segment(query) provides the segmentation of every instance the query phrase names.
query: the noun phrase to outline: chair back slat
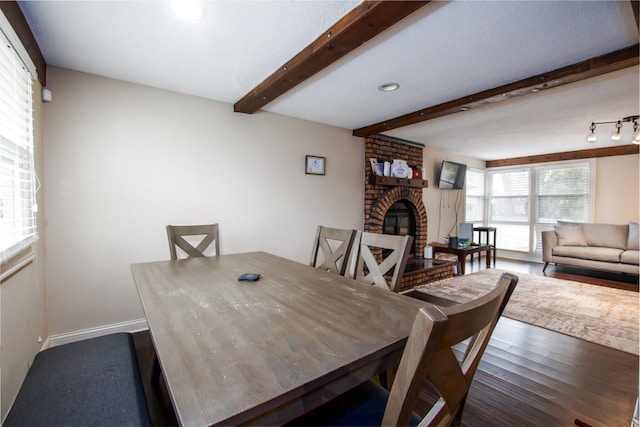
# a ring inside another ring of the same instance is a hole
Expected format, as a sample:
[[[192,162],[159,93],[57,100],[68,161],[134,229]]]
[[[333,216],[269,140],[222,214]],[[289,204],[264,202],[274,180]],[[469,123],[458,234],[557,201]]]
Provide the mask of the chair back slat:
[[[409,251],[414,237],[373,233],[359,231],[356,236],[354,245],[355,247],[350,269],[350,277],[365,283],[398,292],[401,286],[402,278],[409,255]]]
[[[201,257],[205,256],[206,250],[213,244],[214,256],[220,255],[219,244],[219,226],[216,222],[215,224],[189,225],[167,225],[166,228],[169,242],[170,254],[172,260],[178,259],[178,255],[177,248],[179,248],[185,253],[187,258],[197,257]],[[196,245],[191,243],[184,237],[202,237]]]
[[[356,230],[333,228],[319,225],[316,234],[313,245],[310,263],[311,266],[340,275],[345,275],[349,262],[354,241],[356,234]]]

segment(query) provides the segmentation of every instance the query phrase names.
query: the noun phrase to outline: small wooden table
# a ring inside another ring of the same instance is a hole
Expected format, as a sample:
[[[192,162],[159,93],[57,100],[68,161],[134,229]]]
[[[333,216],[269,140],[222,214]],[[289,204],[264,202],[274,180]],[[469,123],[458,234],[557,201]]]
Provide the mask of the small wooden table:
[[[482,244],[482,234],[485,233],[485,240],[486,244],[490,244],[492,246],[493,254],[493,262],[495,267],[496,259],[496,245],[497,227],[490,227],[481,226],[473,228],[473,233],[478,232],[478,244]],[[490,241],[490,233],[492,233],[492,241]]]
[[[447,253],[456,255],[458,259],[459,272],[463,275],[465,274],[465,270],[466,258],[467,256],[475,253],[486,252],[486,267],[491,268],[491,257],[492,245],[482,245],[465,247],[451,248],[446,244],[434,242],[430,244],[433,248],[433,254],[440,253]]]
[[[149,327],[154,346],[176,415],[180,425],[281,425],[333,398],[398,362],[418,309],[428,303],[362,283],[263,252],[248,253],[136,264],[131,267]],[[259,273],[262,277],[256,282],[241,282],[236,279],[243,273]]]

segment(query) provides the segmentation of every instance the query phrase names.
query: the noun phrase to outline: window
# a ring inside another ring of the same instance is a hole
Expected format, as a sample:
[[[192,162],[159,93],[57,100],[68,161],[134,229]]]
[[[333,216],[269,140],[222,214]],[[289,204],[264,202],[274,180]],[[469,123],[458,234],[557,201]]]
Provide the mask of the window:
[[[465,221],[480,225],[484,224],[485,212],[485,175],[484,171],[469,168],[466,173],[465,188],[466,200]]]
[[[535,230],[535,244],[534,249],[537,253],[541,251],[541,232],[552,228],[556,221],[560,220],[574,222],[589,222],[593,208],[592,191],[592,181],[591,166],[589,162],[574,162],[570,163],[547,166],[537,166],[536,171],[536,185],[537,209],[534,226]]]
[[[30,73],[3,33],[0,30],[0,264],[7,262],[10,258],[29,245],[37,238],[36,229],[35,213],[37,206],[35,202],[35,179],[33,148],[32,82]]]
[[[531,171],[527,169],[513,169],[489,173],[489,220],[490,226],[500,226],[500,243],[496,242],[500,248],[519,251],[529,251],[530,187],[530,179]]]
[[[542,167],[538,168],[536,184],[538,203],[537,223],[554,223],[558,220],[578,222],[585,222],[589,216],[589,167],[586,163],[560,166]]]
[[[538,258],[541,250],[541,232],[552,228],[558,220],[577,222],[588,222],[592,219],[593,203],[593,161],[578,161],[551,163],[498,169],[486,171],[486,175],[480,171],[468,171],[466,186],[466,222],[499,227],[498,248],[526,254]],[[484,191],[484,183],[486,179],[486,195]]]

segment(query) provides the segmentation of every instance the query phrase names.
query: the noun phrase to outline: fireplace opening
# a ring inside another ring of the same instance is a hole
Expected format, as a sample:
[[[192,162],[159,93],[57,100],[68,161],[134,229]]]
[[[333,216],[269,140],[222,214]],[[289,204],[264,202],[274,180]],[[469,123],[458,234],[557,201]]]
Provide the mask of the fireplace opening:
[[[394,203],[388,210],[384,218],[383,229],[383,234],[402,235],[410,235],[414,237],[413,242],[409,252],[411,256],[415,256],[416,236],[416,219],[412,208],[408,201],[404,200],[401,200]]]

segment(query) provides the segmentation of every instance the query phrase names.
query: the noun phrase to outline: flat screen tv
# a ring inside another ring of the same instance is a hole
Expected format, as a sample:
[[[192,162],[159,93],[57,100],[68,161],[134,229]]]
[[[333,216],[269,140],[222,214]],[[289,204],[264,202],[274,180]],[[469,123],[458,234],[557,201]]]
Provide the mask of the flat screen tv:
[[[440,171],[439,186],[440,189],[462,189],[464,185],[467,165],[444,160]]]

